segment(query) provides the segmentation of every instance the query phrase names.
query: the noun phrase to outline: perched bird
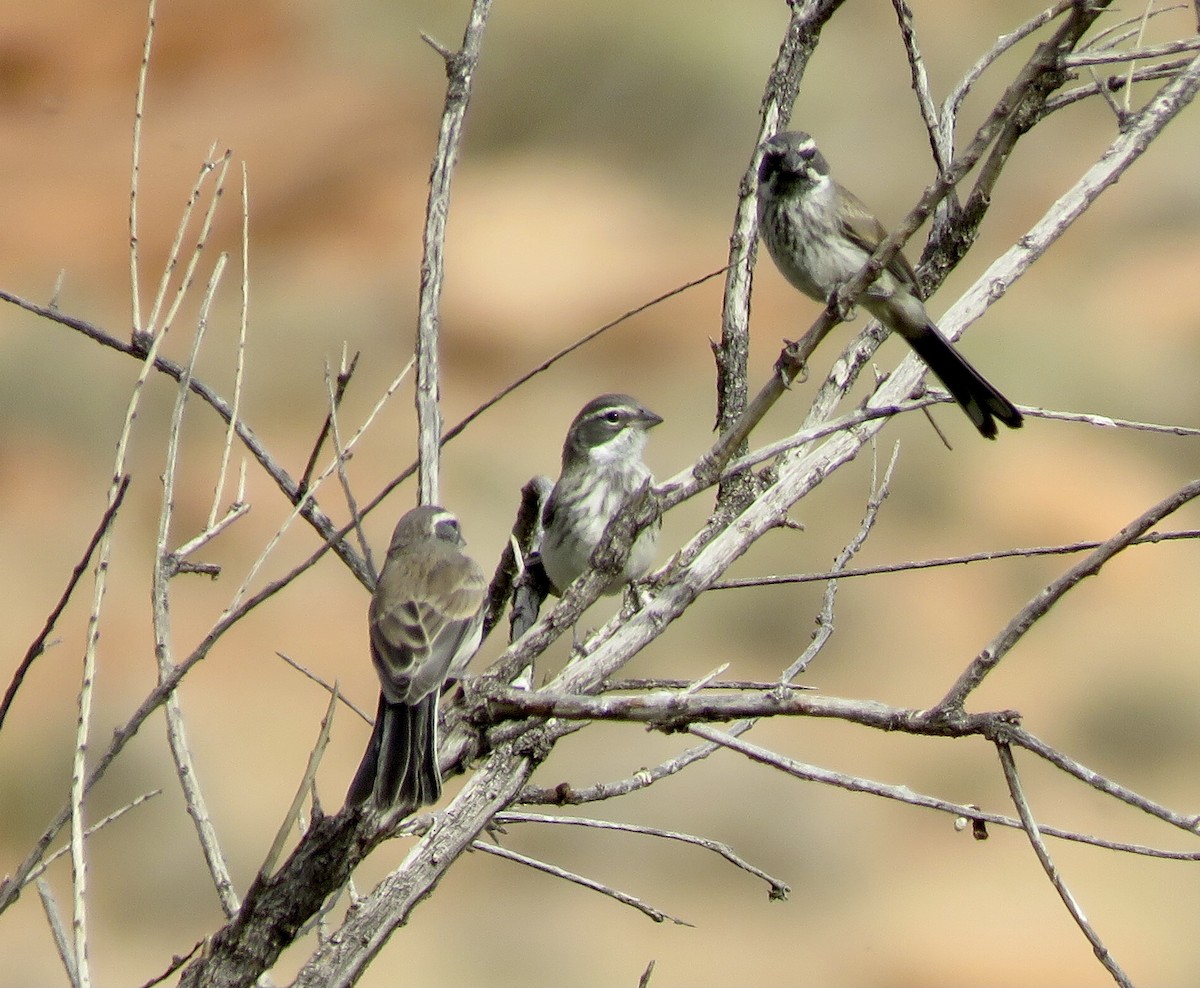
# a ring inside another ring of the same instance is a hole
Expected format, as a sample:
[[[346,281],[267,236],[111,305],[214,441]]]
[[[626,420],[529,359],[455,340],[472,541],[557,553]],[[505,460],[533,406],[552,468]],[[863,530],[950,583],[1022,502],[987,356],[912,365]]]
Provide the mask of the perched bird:
[[[642,461],[648,430],[661,423],[663,419],[626,394],[604,394],[585,405],[572,422],[563,447],[561,473],[544,507],[543,522],[545,530],[540,549],[542,564],[555,591],[561,595],[570,583],[587,569],[589,561],[609,522],[624,502],[653,477]],[[639,532],[622,574],[605,588],[604,594],[615,594],[627,583],[644,575],[653,561],[659,526],[655,524]]]
[[[861,200],[830,177],[828,163],[809,134],[799,131],[778,133],[764,142],[759,172],[758,211],[760,234],[780,272],[797,290],[824,304],[836,290],[854,277],[887,234],[883,227]],[[943,338],[923,306],[923,295],[914,270],[899,251],[861,298],[862,305],[879,321],[903,337],[941,381],[985,438],[996,438],[996,419],[1013,429],[1022,426],[1022,414]]]
[[[447,678],[459,675],[480,646],[487,584],[480,567],[462,550],[465,545],[456,516],[439,506],[420,506],[406,513],[397,524],[369,608],[369,635],[372,658],[381,686],[378,709],[369,744],[347,794],[347,804],[362,804],[371,798],[379,811],[401,809],[403,816],[440,798],[441,781],[437,759],[438,698]]]

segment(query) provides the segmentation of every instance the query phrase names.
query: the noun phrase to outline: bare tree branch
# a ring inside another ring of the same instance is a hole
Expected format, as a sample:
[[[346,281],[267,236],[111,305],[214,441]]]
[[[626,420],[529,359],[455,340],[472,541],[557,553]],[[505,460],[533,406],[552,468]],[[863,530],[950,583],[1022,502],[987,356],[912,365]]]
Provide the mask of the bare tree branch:
[[[913,13],[906,0],[893,0],[893,7],[896,12],[902,39],[909,63],[913,89],[916,96],[919,109],[928,134],[934,162],[939,172],[944,172],[949,165],[952,155],[952,144],[938,139],[941,128],[937,110],[931,93],[927,70],[917,41]]]
[[[129,812],[162,793],[162,789],[156,789],[145,793],[101,819],[87,829],[84,835],[85,840],[89,840],[97,833],[120,819]],[[45,858],[24,876],[23,884],[27,885],[41,877],[54,861],[70,852],[70,845],[68,844],[45,856]]]
[[[470,98],[474,72],[478,62],[491,0],[473,0],[460,50],[453,53],[430,42],[443,58],[449,80],[431,175],[424,236],[416,348],[417,358],[417,379],[415,396],[418,422],[420,504],[439,504],[439,453],[442,440],[438,346],[440,323],[439,307],[444,273],[443,251],[452,173],[457,161],[462,125]]]
[[[634,896],[562,868],[538,860],[526,855],[477,839],[472,845],[473,849],[492,854],[601,893],[635,909],[657,922],[664,922],[669,920],[675,924],[690,927],[694,925],[651,906]]]
[[[835,559],[833,573],[837,573],[845,569],[862,548],[875,524],[883,502],[888,496],[893,475],[899,456],[899,443],[893,447],[893,452],[881,482],[876,476],[877,460],[873,455],[872,462],[872,488],[862,522],[856,534],[843,548]],[[812,639],[801,655],[783,671],[780,677],[781,683],[789,683],[797,676],[805,672],[812,661],[827,645],[834,631],[834,616],[838,586],[836,574],[826,586],[821,609],[816,618]]]
[[[75,961],[71,942],[67,937],[58,908],[49,885],[44,879],[37,879],[37,888],[56,948],[70,984],[74,988],[80,988],[80,975]]]
[[[1099,541],[1088,541],[1060,545],[1006,549],[939,558],[815,573],[742,578],[717,581],[709,590],[741,589],[754,587],[830,581],[889,573],[900,573],[949,566],[964,565],[974,562],[1014,558],[1031,558],[1050,555],[1064,555],[1093,550],[1104,544]],[[1169,541],[1200,539],[1200,529],[1167,532],[1154,532],[1130,541],[1131,546],[1151,545]]]
[[[1097,957],[1121,988],[1132,988],[1132,983],[1113,957],[1085,916],[1059,874],[1040,835],[1039,829],[1025,798],[1010,748],[1002,742],[996,745],[1009,789],[1026,833],[1044,870],[1075,921],[1091,944]]]
[[[227,255],[221,253],[216,263],[203,299],[184,378],[179,385],[169,427],[158,533],[152,579],[152,617],[159,682],[171,673],[174,642],[170,614],[170,581],[178,571],[178,556],[168,548],[173,519],[181,433],[190,377],[198,357],[207,326],[212,301],[227,261]],[[165,703],[168,740],[188,814],[192,819],[218,898],[227,918],[239,908],[233,881],[202,791],[188,741],[178,694],[171,693]]]
[[[47,648],[49,637],[70,600],[75,589],[87,568],[94,552],[103,537],[109,530],[128,490],[131,478],[126,475],[120,478],[117,488],[86,548],[80,561],[74,568],[63,593],[47,618],[42,630],[30,645],[18,666],[0,704],[0,730],[31,666]]]
[[[841,5],[842,0],[808,0],[792,4],[789,20],[779,52],[769,73],[760,109],[760,124],[754,150],[738,187],[722,313],[722,336],[713,348],[717,369],[717,431],[722,434],[728,433],[745,410],[748,390],[749,328],[750,294],[757,240],[756,191],[760,157],[758,147],[787,121],[809,59],[815,49],[824,25]],[[735,454],[748,433],[748,428],[730,442],[729,456]]]
[[[1086,558],[1048,585],[1020,611],[963,672],[950,690],[933,709],[934,714],[947,715],[961,710],[967,698],[1034,624],[1041,617],[1070,590],[1087,577],[1096,575],[1105,564],[1164,518],[1200,494],[1200,480],[1186,485],[1136,518]]]
[[[238,437],[293,505],[301,504],[301,514],[328,543],[321,554],[331,548],[366,588],[373,585],[364,563],[344,539],[353,524],[339,530],[312,499],[306,499],[298,484],[270,452],[252,429],[241,419],[235,417],[232,406],[211,387],[198,379],[192,379],[190,389],[214,410],[227,425],[231,423]],[[35,303],[0,288],[0,300],[14,305],[40,317],[75,330],[102,345],[141,360],[144,352],[140,347],[120,340],[96,325],[83,319],[62,313],[52,306]],[[156,351],[147,358],[154,369],[178,381],[184,376],[184,368],[176,362],[160,356]]]
[[[132,149],[129,224],[132,345],[145,345],[145,332],[142,326],[140,291],[139,250],[139,186],[142,131],[149,64],[156,21],[156,0],[148,0],[147,27],[144,39],[137,84],[132,135]]]
[[[497,815],[496,822],[501,825],[515,823],[534,823],[595,828],[658,837],[697,846],[713,852],[740,869],[764,881],[769,887],[769,898],[773,901],[784,901],[791,892],[790,886],[753,865],[739,855],[728,845],[722,842],[681,832],[652,827],[577,817],[565,817],[507,811]]]
[[[347,366],[343,347],[342,364],[336,377],[331,407],[318,434],[297,486],[297,490],[302,494],[307,492],[321,452],[330,435],[334,411],[340,406],[357,367],[360,355],[357,351]]]
[[[521,751],[531,746],[528,737],[519,745],[510,742],[494,751],[444,812],[437,814],[433,828],[416,845],[399,868],[362,899],[335,936],[324,942],[301,969],[293,983],[293,988],[346,988],[352,986],[396,928],[406,921],[412,909],[428,893],[459,855],[472,845],[499,811],[509,805],[532,772],[532,761]],[[210,980],[188,980],[186,972],[180,988],[212,984]]]

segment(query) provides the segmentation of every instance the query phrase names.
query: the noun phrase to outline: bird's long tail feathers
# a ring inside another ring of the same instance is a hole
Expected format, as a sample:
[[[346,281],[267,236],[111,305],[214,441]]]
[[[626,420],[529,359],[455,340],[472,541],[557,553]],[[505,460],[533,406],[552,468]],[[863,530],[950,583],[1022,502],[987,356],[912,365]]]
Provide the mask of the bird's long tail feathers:
[[[437,709],[438,695],[436,691],[414,704],[391,703],[381,694],[374,727],[369,744],[347,794],[347,804],[361,804],[372,798],[377,809],[383,811],[400,810],[404,816],[423,806],[437,801],[441,793],[441,781],[437,761]]]
[[[918,355],[935,374],[985,438],[994,439],[997,435],[996,419],[1010,428],[1020,428],[1024,419],[1017,408],[973,367],[940,333],[935,327],[929,324],[919,331],[913,331],[910,326],[903,335]]]

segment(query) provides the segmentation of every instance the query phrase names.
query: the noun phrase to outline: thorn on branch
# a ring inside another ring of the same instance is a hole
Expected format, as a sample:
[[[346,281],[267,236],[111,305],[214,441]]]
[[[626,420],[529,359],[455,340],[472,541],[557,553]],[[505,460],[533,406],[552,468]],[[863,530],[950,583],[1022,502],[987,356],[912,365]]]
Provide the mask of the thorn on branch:
[[[421,32],[420,37],[425,43],[441,56],[445,64],[447,75],[452,78],[458,71],[458,66],[464,54],[460,51],[451,50],[428,34]]]

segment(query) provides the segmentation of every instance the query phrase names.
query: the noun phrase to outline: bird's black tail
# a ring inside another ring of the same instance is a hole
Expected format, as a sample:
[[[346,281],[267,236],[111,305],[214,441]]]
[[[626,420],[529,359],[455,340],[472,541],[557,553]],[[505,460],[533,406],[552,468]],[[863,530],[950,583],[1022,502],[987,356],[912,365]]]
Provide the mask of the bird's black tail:
[[[346,804],[359,805],[372,798],[377,809],[384,811],[400,809],[404,816],[423,806],[437,801],[441,793],[441,781],[437,761],[437,711],[438,693],[434,691],[415,704],[389,703],[381,693],[374,727],[369,744],[347,794]]]
[[[985,438],[994,439],[997,435],[996,419],[1010,428],[1020,428],[1024,419],[1016,407],[975,369],[940,333],[933,325],[929,324],[922,332],[907,332],[902,334],[918,355],[935,374]]]

